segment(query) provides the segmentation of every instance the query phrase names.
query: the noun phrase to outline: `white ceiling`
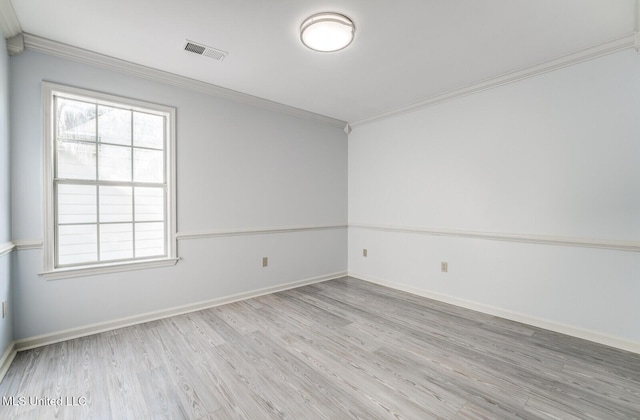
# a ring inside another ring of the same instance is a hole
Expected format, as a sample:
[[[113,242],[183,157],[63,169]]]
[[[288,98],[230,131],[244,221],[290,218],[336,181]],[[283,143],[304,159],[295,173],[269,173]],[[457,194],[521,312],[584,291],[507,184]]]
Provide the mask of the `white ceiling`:
[[[120,0],[98,1],[76,0],[11,0],[23,32],[191,78],[345,121],[357,122],[441,93],[581,50],[635,32],[636,0],[237,0]],[[307,50],[299,40],[299,26],[307,16],[321,11],[336,11],[351,17],[356,26],[356,37],[351,46],[337,53],[325,54]],[[222,63],[183,51],[185,39],[228,51],[229,55]]]

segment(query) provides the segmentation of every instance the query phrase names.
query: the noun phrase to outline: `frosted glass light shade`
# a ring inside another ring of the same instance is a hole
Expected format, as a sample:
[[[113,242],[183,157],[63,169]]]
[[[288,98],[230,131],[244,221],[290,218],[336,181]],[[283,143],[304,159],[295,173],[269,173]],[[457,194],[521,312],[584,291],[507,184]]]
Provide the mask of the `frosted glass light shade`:
[[[325,52],[332,52],[340,50],[348,46],[353,40],[355,31],[355,27],[352,21],[346,16],[336,13],[325,12],[313,15],[305,20],[302,24],[300,30],[300,35],[302,43],[309,48],[316,51]]]

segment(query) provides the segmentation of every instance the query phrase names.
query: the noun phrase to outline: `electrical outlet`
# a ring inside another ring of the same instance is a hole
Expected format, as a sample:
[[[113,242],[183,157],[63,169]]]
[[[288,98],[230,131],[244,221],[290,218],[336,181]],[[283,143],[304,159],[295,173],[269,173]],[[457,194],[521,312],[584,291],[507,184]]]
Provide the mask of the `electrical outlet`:
[[[363,249],[362,253],[363,257],[367,257],[368,256],[368,252],[367,249]]]
[[[448,263],[446,262],[441,262],[441,272],[447,273],[448,271]]]
[[[263,257],[262,260],[262,267],[267,267],[268,265],[268,257]]]

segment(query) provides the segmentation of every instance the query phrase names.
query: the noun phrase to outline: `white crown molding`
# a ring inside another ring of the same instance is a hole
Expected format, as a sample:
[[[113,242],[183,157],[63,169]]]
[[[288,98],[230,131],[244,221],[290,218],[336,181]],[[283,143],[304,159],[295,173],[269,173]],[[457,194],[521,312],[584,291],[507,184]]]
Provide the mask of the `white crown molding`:
[[[640,252],[640,242],[636,241],[615,241],[600,239],[551,236],[510,233],[501,233],[457,230],[414,227],[407,227],[376,225],[361,224],[349,224],[349,228],[403,233],[420,234],[436,236],[446,236],[479,239],[537,244],[605,249],[623,251]]]
[[[347,122],[254,96],[182,76],[119,59],[29,34],[25,32],[24,37],[25,48],[70,60],[103,68],[170,85],[179,87],[214,96],[223,98],[304,119],[312,120],[343,129]]]
[[[553,59],[522,69],[510,72],[475,83],[418,101],[360,121],[350,122],[352,128],[376,121],[412,112],[416,110],[428,107],[459,98],[512,83],[593,59],[631,48],[638,48],[639,39],[635,32],[577,52]]]
[[[10,38],[7,38],[6,42],[7,50],[10,56],[17,55],[24,51],[24,37],[22,33],[20,33]]]
[[[341,229],[346,229],[348,225],[320,225],[318,226],[283,227],[267,228],[243,229],[212,231],[184,232],[186,233],[179,232],[177,235],[177,240],[184,240],[221,237],[248,235],[273,234],[313,231]]]
[[[13,242],[17,250],[21,251],[22,250],[42,249],[43,247],[43,241],[41,240],[14,240]]]
[[[424,297],[430,299],[513,321],[575,337],[597,343],[640,354],[640,343],[619,337],[613,336],[599,332],[557,322],[503,309],[493,306],[477,302],[412,287],[403,284],[349,271],[349,276],[372,283]]]
[[[81,337],[161,319],[177,315],[185,314],[264,295],[300,287],[307,285],[330,280],[346,276],[346,272],[338,272],[287,283],[213,299],[165,309],[104,322],[79,327],[37,336],[16,340],[15,347],[18,351],[22,351]]]
[[[11,0],[0,0],[0,29],[5,38],[11,38],[20,33],[21,33],[21,26],[12,5]]]
[[[7,242],[3,243],[0,243],[0,257],[1,257],[10,253],[14,250],[16,246],[13,242]]]

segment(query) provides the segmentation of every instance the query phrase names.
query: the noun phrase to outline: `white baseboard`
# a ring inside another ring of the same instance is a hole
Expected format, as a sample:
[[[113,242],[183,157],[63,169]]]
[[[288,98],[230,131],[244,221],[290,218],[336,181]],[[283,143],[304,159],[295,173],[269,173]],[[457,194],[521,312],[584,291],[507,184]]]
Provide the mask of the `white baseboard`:
[[[89,325],[37,336],[20,339],[15,341],[15,350],[21,351],[95,334],[116,329],[130,326],[178,315],[189,313],[205,309],[273,293],[346,276],[347,272],[339,272],[292,282],[218,298],[147,313]]]
[[[380,279],[375,277],[353,272],[349,272],[349,276],[383,286],[446,303],[483,313],[541,328],[612,347],[640,354],[640,343],[618,337],[605,334],[595,331],[560,323],[553,321],[507,310],[501,308],[430,291],[416,288],[399,283]]]
[[[17,353],[15,342],[12,341],[8,346],[6,350],[0,359],[0,382],[3,380],[7,372]]]

